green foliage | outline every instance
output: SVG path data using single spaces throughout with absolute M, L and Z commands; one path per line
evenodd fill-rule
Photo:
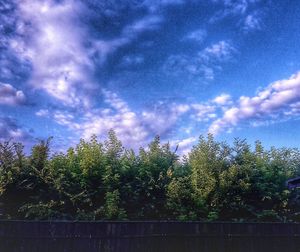
M 104 210 L 105 218 L 110 219 L 122 219 L 126 218 L 126 213 L 123 209 L 119 207 L 120 199 L 120 195 L 118 190 L 114 190 L 113 192 L 107 192 L 105 198 L 105 205 Z
M 51 138 L 39 141 L 32 149 L 30 155 L 25 155 L 21 144 L 8 141 L 0 143 L 0 218 L 7 219 L 59 219 L 82 220 L 162 219 L 220 221 L 300 221 L 300 203 L 298 189 L 287 190 L 285 183 L 287 179 L 300 175 L 300 154 L 298 149 L 280 148 L 264 149 L 262 144 L 258 140 L 253 148 L 244 140 L 236 139 L 232 146 L 216 141 L 211 134 L 206 137 L 201 136 L 198 143 L 194 146 L 188 156 L 180 158 L 171 148 L 169 144 L 162 144 L 158 136 L 145 148 L 140 148 L 138 155 L 132 150 L 125 149 L 113 130 L 111 130 L 106 141 L 100 143 L 95 135 L 88 141 L 81 139 L 78 145 L 64 153 L 57 153 L 50 155 Z

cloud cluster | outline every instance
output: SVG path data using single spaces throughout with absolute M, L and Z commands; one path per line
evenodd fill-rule
M 204 125 L 208 123 L 208 132 L 212 133 L 216 135 L 224 131 L 230 132 L 234 128 L 246 123 L 250 126 L 259 126 L 284 120 L 296 118 L 300 116 L 300 72 L 287 79 L 277 81 L 262 89 L 254 97 L 242 96 L 235 102 L 229 94 L 223 93 L 205 102 L 185 104 L 159 102 L 150 110 L 145 110 L 140 113 L 134 112 L 125 101 L 120 98 L 115 93 L 105 90 L 103 91 L 105 103 L 109 106 L 105 108 L 92 110 L 81 117 L 80 121 L 76 120 L 76 116 L 60 111 L 55 111 L 51 116 L 57 123 L 66 126 L 75 132 L 79 132 L 82 137 L 87 138 L 93 134 L 104 136 L 109 129 L 114 128 L 122 141 L 129 146 L 136 148 L 143 145 L 152 137 L 156 134 L 165 136 L 172 132 L 171 137 L 174 136 L 174 129 L 180 120 L 187 116 L 195 123 Z M 189 150 L 196 139 L 190 136 L 191 131 L 189 129 L 185 138 L 172 140 L 170 144 L 174 147 L 179 144 L 180 148 L 180 153 L 184 153 Z M 49 110 L 40 110 L 36 115 L 43 116 L 49 116 Z
M 214 134 L 217 134 L 225 130 L 235 127 L 241 122 L 250 121 L 254 122 L 254 125 L 258 125 L 257 121 L 276 120 L 280 120 L 284 117 L 294 117 L 299 116 L 300 85 L 300 72 L 293 75 L 288 79 L 276 81 L 260 91 L 256 96 L 251 97 L 245 96 L 241 96 L 235 105 L 225 110 L 223 116 L 213 122 L 209 128 L 209 131 Z
M 148 136 L 148 133 L 141 122 L 138 118 L 136 113 L 129 108 L 128 104 L 118 97 L 115 93 L 103 89 L 104 101 L 107 105 L 106 107 L 95 109 L 91 109 L 82 114 L 76 114 L 69 112 L 58 110 L 53 111 L 43 110 L 39 110 L 36 114 L 39 116 L 50 117 L 57 123 L 66 127 L 74 133 L 87 140 L 91 135 L 95 134 L 101 137 L 107 134 L 110 129 L 114 129 L 121 140 L 127 145 L 133 147 L 138 147 L 143 144 Z
M 208 120 L 212 119 L 216 117 L 215 111 L 216 113 L 216 106 L 215 106 L 211 104 L 204 104 L 198 103 L 200 104 L 193 104 L 192 103 L 191 108 L 193 108 L 194 112 L 190 117 L 199 122 L 206 121 L 210 121 Z
M 87 114 L 84 122 L 81 126 L 82 134 L 84 138 L 87 138 L 93 134 L 100 135 L 106 134 L 109 129 L 114 129 L 123 142 L 132 146 L 136 146 L 144 141 L 148 135 L 148 133 L 143 126 L 139 120 L 136 113 L 131 110 L 127 103 L 118 97 L 115 93 L 105 90 L 104 91 L 105 101 L 110 107 L 102 109 L 93 111 Z
M 171 137 L 177 134 L 176 129 L 176 125 L 184 118 L 189 117 L 191 121 L 201 125 L 210 125 L 207 131 L 216 135 L 224 131 L 230 132 L 234 128 L 246 123 L 250 126 L 257 126 L 300 117 L 300 72 L 287 79 L 277 81 L 262 89 L 254 97 L 242 96 L 235 102 L 229 94 L 223 93 L 205 102 L 184 104 L 185 103 L 167 103 L 159 102 L 149 110 L 144 110 L 139 113 L 133 111 L 128 104 L 115 93 L 103 89 L 104 100 L 108 107 L 92 110 L 82 115 L 78 121 L 78 116 L 71 113 L 67 113 L 63 111 L 55 111 L 51 114 L 48 110 L 41 110 L 36 113 L 40 116 L 50 116 L 59 124 L 66 126 L 71 130 L 80 134 L 81 137 L 87 138 L 94 134 L 101 136 L 105 135 L 110 128 L 115 129 L 119 137 L 127 145 L 136 148 L 143 145 L 156 134 Z M 171 141 L 173 146 L 180 143 L 183 153 L 186 145 L 190 148 L 195 139 L 188 135 L 191 133 L 189 129 L 186 138 Z
M 190 56 L 183 54 L 173 55 L 169 56 L 164 65 L 163 69 L 169 74 L 180 76 L 185 75 L 190 78 L 198 78 L 203 79 L 209 81 L 213 80 L 215 76 L 215 72 L 221 70 L 222 68 L 221 64 L 230 61 L 237 52 L 237 50 L 230 41 L 221 40 L 216 43 L 214 43 L 207 47 L 201 50 L 195 55 Z
M 171 130 L 175 130 L 171 127 L 175 126 L 178 121 L 178 119 L 190 110 L 190 109 L 189 105 L 185 104 L 177 104 L 175 103 L 167 104 L 163 102 L 160 102 L 154 106 L 151 110 L 147 111 L 143 111 L 141 115 L 141 119 L 147 130 L 153 134 L 163 135 L 164 136 L 171 132 L 169 131 Z
M 211 121 L 216 117 L 216 113 L 220 106 L 212 100 L 205 103 L 191 103 L 193 104 L 159 102 L 155 104 L 150 108 L 137 113 L 122 99 L 116 93 L 106 90 L 102 90 L 103 95 L 103 99 L 106 105 L 101 108 L 87 110 L 83 113 L 69 111 L 42 109 L 36 112 L 37 116 L 50 118 L 58 124 L 66 127 L 72 132 L 80 137 L 87 139 L 92 135 L 95 134 L 101 137 L 105 135 L 111 129 L 115 130 L 119 138 L 123 141 L 125 145 L 132 147 L 136 149 L 144 144 L 157 134 L 163 137 L 173 137 L 179 127 L 175 127 L 186 116 L 191 118 L 198 123 Z
M 224 19 L 224 18 L 231 17 L 239 19 L 237 23 L 243 31 L 247 33 L 254 30 L 260 30 L 263 22 L 262 18 L 264 14 L 257 5 L 263 1 L 259 0 L 214 0 L 214 2 L 220 5 L 221 7 L 210 19 L 210 23 L 215 23 Z
M 22 92 L 24 91 L 18 90 L 11 85 L 10 84 L 2 83 L 0 81 L 0 104 L 9 105 L 13 106 L 14 105 L 19 105 L 25 103 L 25 99 L 26 100 L 24 93 Z
M 233 54 L 237 52 L 237 51 L 229 41 L 226 41 L 222 40 L 204 49 L 203 51 L 199 52 L 199 55 L 202 60 L 207 63 L 218 61 L 218 62 L 222 62 L 230 60 L 232 58 Z

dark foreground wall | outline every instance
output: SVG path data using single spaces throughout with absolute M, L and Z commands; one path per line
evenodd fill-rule
M 240 252 L 285 251 L 289 252 L 296 251 L 300 251 L 300 224 L 260 223 L 247 223 L 243 224 L 237 223 L 212 223 L 190 222 L 35 222 L 13 221 L 0 221 L 0 252 L 7 252 L 89 252 L 108 251 L 137 252 L 147 251 L 151 252 L 170 251 L 174 252 L 178 251 L 225 252 L 229 252 L 242 251 Z

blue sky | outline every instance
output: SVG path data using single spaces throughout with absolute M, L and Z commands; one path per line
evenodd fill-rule
M 136 149 L 144 145 L 158 133 L 164 141 L 169 141 L 173 147 L 179 144 L 179 151 L 185 154 L 201 134 L 213 133 L 218 140 L 232 141 L 235 137 L 246 138 L 251 142 L 260 139 L 268 146 L 278 146 L 299 147 L 300 83 L 300 2 L 295 0 L 288 1 L 262 0 L 208 0 L 204 1 L 182 0 L 141 1 L 135 0 L 106 1 L 44 0 L 2 1 L 0 5 L 0 139 L 14 139 L 30 145 L 38 139 L 54 135 L 54 146 L 58 151 L 76 143 L 81 138 L 88 138 L 95 133 L 101 140 L 112 127 L 126 146 Z

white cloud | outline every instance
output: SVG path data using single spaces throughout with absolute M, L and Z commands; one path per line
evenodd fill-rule
M 205 79 L 210 81 L 214 80 L 215 74 L 214 69 L 212 67 L 202 66 L 202 68 L 203 74 Z
M 219 105 L 227 105 L 231 103 L 232 103 L 231 98 L 232 97 L 228 94 L 222 93 L 224 94 L 222 94 L 218 96 L 213 99 L 213 102 Z
M 80 20 L 84 14 L 86 16 L 91 14 L 92 10 L 87 8 L 85 4 L 80 1 L 72 0 L 59 1 L 53 0 L 47 0 L 35 1 L 25 0 L 23 1 L 16 1 L 16 8 L 10 7 L 13 11 L 5 18 L 1 16 L 0 21 L 5 21 L 5 25 L 11 28 L 15 26 L 13 36 L 4 36 L 0 38 L 0 44 L 10 52 L 9 56 L 0 56 L 1 75 L 8 79 L 14 75 L 11 70 L 12 66 L 10 57 L 15 57 L 23 64 L 28 65 L 27 71 L 30 72 L 29 84 L 36 89 L 42 90 L 65 105 L 78 108 L 87 108 L 92 106 L 94 102 L 94 91 L 99 89 L 99 84 L 94 81 L 95 65 L 98 63 L 103 63 L 106 59 L 107 55 L 114 52 L 119 48 L 133 42 L 142 33 L 158 29 L 163 19 L 161 16 L 154 14 L 149 14 L 127 25 L 121 30 L 119 35 L 109 40 L 101 39 L 91 36 L 89 27 Z M 142 60 L 141 56 L 130 59 L 123 59 L 128 63 L 140 64 Z
M 50 0 L 38 1 L 33 1 L 26 0 L 18 2 L 17 14 L 19 18 L 18 35 L 10 40 L 10 46 L 16 54 L 31 62 L 33 70 L 31 77 L 30 82 L 35 88 L 44 90 L 45 92 L 64 103 L 71 106 L 81 105 L 88 106 L 89 100 L 80 89 L 89 89 L 92 85 L 89 77 L 93 69 L 93 65 L 89 58 L 86 50 L 84 46 L 86 32 L 79 24 L 76 15 L 80 10 L 81 6 L 80 2 L 69 0 L 59 2 Z
M 145 123 L 145 127 L 156 135 L 156 134 L 161 135 L 167 134 L 177 122 L 179 118 L 190 110 L 190 106 L 185 104 L 174 104 L 176 103 L 170 104 L 161 103 L 157 105 L 150 111 L 144 111 L 142 114 L 142 120 L 144 125 Z
M 176 148 L 177 145 L 178 147 L 178 154 L 187 155 L 190 151 L 192 147 L 196 142 L 198 138 L 196 137 L 189 137 L 187 138 L 186 138 L 178 140 L 174 140 L 170 141 L 170 146 L 174 148 Z
M 124 28 L 122 33 L 125 38 L 132 38 L 132 39 L 136 37 L 136 35 L 149 30 L 155 30 L 159 28 L 162 21 L 163 20 L 161 16 L 155 15 L 151 15 L 147 16 L 142 18 L 143 19 L 138 20 L 133 23 L 129 25 Z
M 9 105 L 19 105 L 24 103 L 26 99 L 24 93 L 22 92 L 24 91 L 18 90 L 11 85 L 10 84 L 2 83 L 0 81 L 0 104 Z
M 75 114 L 71 112 L 57 110 L 51 113 L 51 116 L 55 122 L 66 127 L 74 133 L 87 140 L 91 135 L 95 134 L 102 137 L 107 134 L 110 129 L 114 129 L 118 136 L 125 145 L 136 148 L 140 147 L 148 137 L 149 133 L 141 122 L 136 113 L 129 108 L 128 104 L 118 97 L 115 93 L 103 89 L 104 101 L 108 106 L 107 108 L 95 109 L 90 109 L 83 114 Z
M 230 0 L 216 0 L 212 1 L 221 5 L 221 9 L 216 12 L 209 20 L 210 23 L 214 23 L 222 20 L 228 17 L 234 17 L 238 19 L 237 23 L 245 33 L 255 30 L 260 30 L 262 27 L 262 19 L 263 13 L 262 8 L 257 5 L 262 0 L 234 0 L 236 1 Z M 268 3 L 267 0 L 264 5 Z
M 144 6 L 146 6 L 149 10 L 151 12 L 156 12 L 160 11 L 162 7 L 176 5 L 181 5 L 185 3 L 187 1 L 185 0 L 144 0 L 146 1 L 142 1 Z
M 205 38 L 207 35 L 207 34 L 206 30 L 202 29 L 197 29 L 199 30 L 195 30 L 187 34 L 184 38 L 186 40 L 191 40 L 195 41 L 199 43 L 203 42 Z
M 214 78 L 214 69 L 206 65 L 207 64 L 197 57 L 193 56 L 181 55 L 173 55 L 169 56 L 165 63 L 163 67 L 163 70 L 168 74 L 170 74 L 175 76 L 179 76 L 182 78 L 183 74 L 184 74 L 190 79 L 194 79 L 194 78 L 198 79 L 213 80 Z
M 69 114 L 65 112 L 64 113 L 60 111 L 56 111 L 53 115 L 54 120 L 58 123 L 62 125 L 67 125 L 71 127 L 73 124 L 74 116 L 71 114 Z
M 103 63 L 106 59 L 108 55 L 114 52 L 118 49 L 135 41 L 138 37 L 141 34 L 148 31 L 153 31 L 160 28 L 160 26 L 163 20 L 162 16 L 151 14 L 153 15 L 148 15 L 141 18 L 128 25 L 123 28 L 120 35 L 115 38 L 109 40 L 101 39 L 91 41 L 92 45 L 90 52 L 90 54 L 94 55 L 98 55 L 100 63 Z
M 213 80 L 215 76 L 215 72 L 221 70 L 221 64 L 231 60 L 237 52 L 237 50 L 230 41 L 222 40 L 218 42 L 210 45 L 197 53 L 196 55 L 190 56 L 183 54 L 173 55 L 169 56 L 164 65 L 163 70 L 169 74 L 182 77 L 183 73 L 189 78 L 195 78 L 209 81 Z
M 201 58 L 206 61 L 227 61 L 231 59 L 233 54 L 237 52 L 237 51 L 232 45 L 229 41 L 226 41 L 222 40 L 206 48 L 202 51 L 199 54 L 200 58 Z
M 139 113 L 133 111 L 128 104 L 115 93 L 107 90 L 102 90 L 104 101 L 107 106 L 100 109 L 90 109 L 81 114 L 66 111 L 58 110 L 52 112 L 41 110 L 36 113 L 36 115 L 43 116 L 49 116 L 57 123 L 61 125 L 66 126 L 69 130 L 83 138 L 88 139 L 91 135 L 95 134 L 102 137 L 107 134 L 110 129 L 114 129 L 118 136 L 126 146 L 132 147 L 136 149 L 141 146 L 145 146 L 146 142 L 157 134 L 165 136 L 172 131 L 174 126 L 180 119 L 183 116 L 192 110 L 190 106 L 186 104 L 182 104 L 172 103 L 173 104 L 160 103 L 156 104 L 153 108 L 144 110 Z
M 213 2 L 220 4 L 221 4 L 221 9 L 216 12 L 210 19 L 209 21 L 210 23 L 214 23 L 219 21 L 229 16 L 241 16 L 245 14 L 247 12 L 249 5 L 252 1 L 250 0 L 239 0 L 235 1 L 227 0 L 214 0 Z
M 215 117 L 216 115 L 215 116 L 216 107 L 210 104 L 203 104 L 199 103 L 201 104 L 192 104 L 191 107 L 193 109 L 192 118 L 199 122 L 203 121 L 207 121 Z
M 47 117 L 49 114 L 49 110 L 47 109 L 41 109 L 35 113 L 36 116 L 43 117 Z
M 124 67 L 128 67 L 135 66 L 142 64 L 144 61 L 144 57 L 141 55 L 127 55 L 123 57 L 121 61 L 120 66 Z
M 94 60 L 98 58 L 100 63 L 104 62 L 108 54 L 113 52 L 119 48 L 134 41 L 141 33 L 158 29 L 163 19 L 157 15 L 147 15 L 124 27 L 119 36 L 110 40 L 106 40 L 96 39 L 90 36 L 88 28 L 80 22 L 80 18 L 83 13 L 87 14 L 91 10 L 87 10 L 85 5 L 79 1 L 71 0 L 60 1 L 50 0 L 33 1 L 27 0 L 17 2 L 17 8 L 14 15 L 17 16 L 16 35 L 6 39 L 5 42 L 12 52 L 24 61 L 30 63 L 32 67 L 32 71 L 29 82 L 34 88 L 43 90 L 49 95 L 60 101 L 65 105 L 73 107 L 90 107 L 92 104 L 92 98 L 93 90 L 98 86 L 94 82 L 93 77 L 95 68 L 95 64 Z M 5 62 L 1 62 L 3 74 L 8 75 L 10 74 Z M 128 63 L 140 63 L 142 60 L 141 56 L 133 59 Z M 131 59 L 127 58 L 126 62 Z
M 136 113 L 131 110 L 126 102 L 119 98 L 116 94 L 109 91 L 103 91 L 105 98 L 105 102 L 109 105 L 111 109 L 101 109 L 92 111 L 84 116 L 85 117 L 80 125 L 80 129 L 84 138 L 88 138 L 93 134 L 99 135 L 103 135 L 107 133 L 110 129 L 114 129 L 120 139 L 127 145 L 134 147 L 138 147 L 143 144 L 149 134 L 139 119 Z
M 262 24 L 261 15 L 257 12 L 253 13 L 252 13 L 246 16 L 244 21 L 243 24 L 243 29 L 245 32 L 249 32 L 255 30 L 260 30 L 262 28 Z
M 229 128 L 235 127 L 243 121 L 248 121 L 250 120 L 255 121 L 255 125 L 258 125 L 260 120 L 266 120 L 279 121 L 284 117 L 289 116 L 291 118 L 300 114 L 298 109 L 300 98 L 300 71 L 297 74 L 293 75 L 288 79 L 280 80 L 272 83 L 264 89 L 259 92 L 256 96 L 251 97 L 245 96 L 241 96 L 235 106 L 231 107 L 225 111 L 222 117 L 214 121 L 210 126 L 209 131 L 214 134 L 217 134 Z

